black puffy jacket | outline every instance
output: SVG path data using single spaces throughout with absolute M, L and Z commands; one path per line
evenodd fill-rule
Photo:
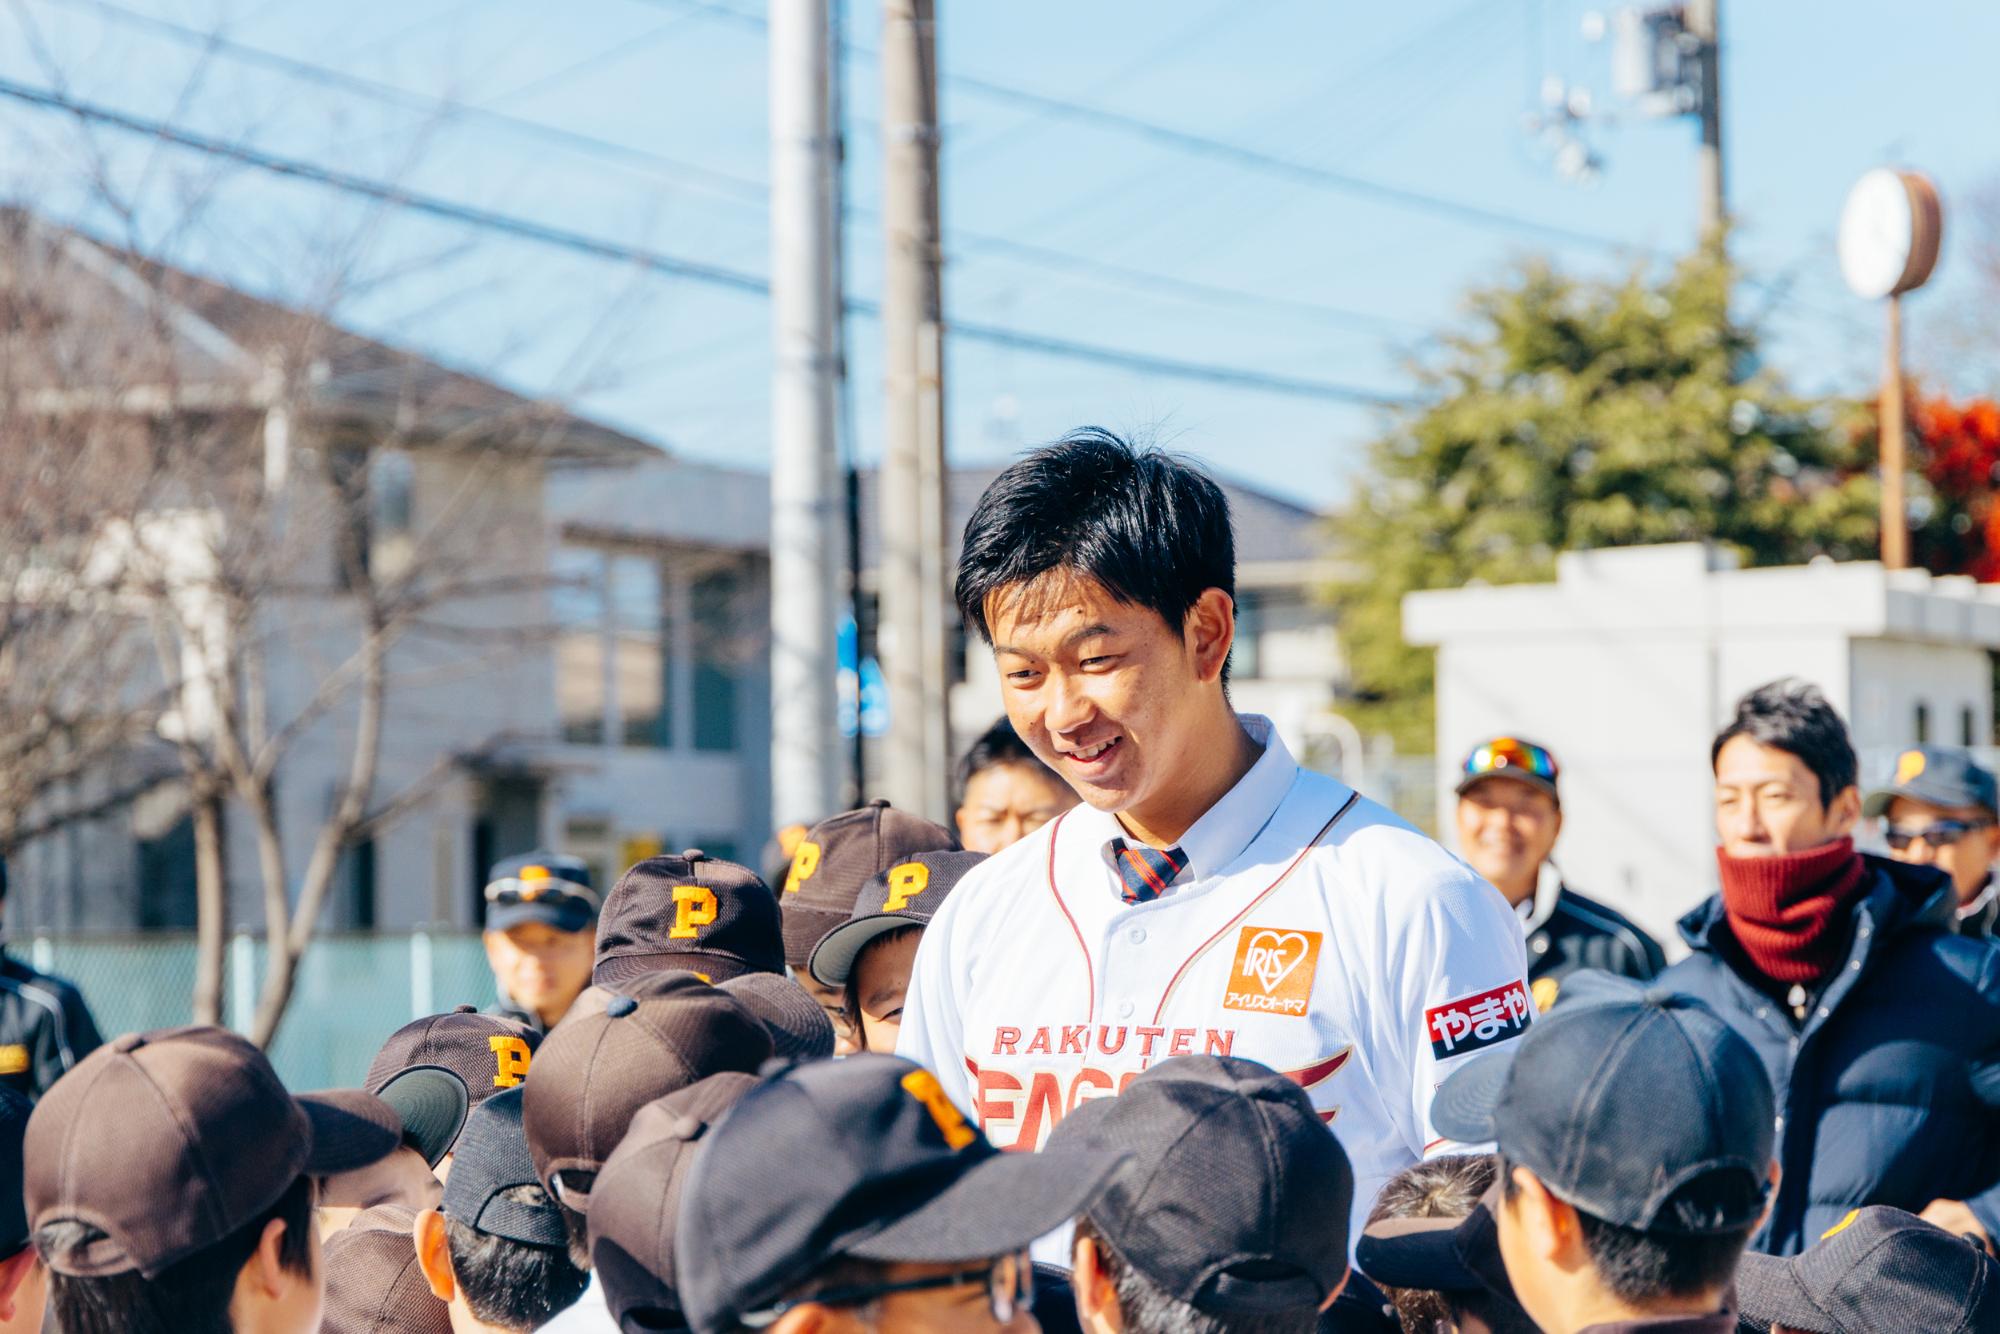
M 0 1084 L 35 1100 L 69 1068 L 102 1044 L 96 1025 L 76 988 L 66 980 L 39 972 L 0 948 Z
M 1783 1178 L 1769 1217 L 1752 1242 L 1754 1250 L 1786 1256 L 1805 1249 L 1855 1207 L 1882 1203 L 1918 1213 L 1937 1198 L 1963 1200 L 1995 1239 L 2000 1239 L 2000 965 L 2000 945 L 1955 934 L 1950 927 L 1956 900 L 1949 879 L 1936 870 L 1864 855 L 1869 881 L 1853 908 L 1854 926 L 1846 961 L 1812 998 L 1802 1024 L 1770 992 L 1747 979 L 1753 972 L 1730 931 L 1718 894 L 1681 919 L 1681 932 L 1694 952 L 1662 974 L 1657 985 L 1705 1001 L 1757 1049 L 1771 1077 L 1779 1106 L 1778 1156 Z

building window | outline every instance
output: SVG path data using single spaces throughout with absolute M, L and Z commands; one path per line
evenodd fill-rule
M 606 598 L 606 559 L 599 551 L 559 547 L 553 558 L 555 580 L 551 602 L 558 633 L 555 648 L 556 686 L 560 734 L 565 741 L 581 744 L 600 744 L 604 741 L 609 700 L 608 667 L 605 642 Z
M 741 652 L 741 620 L 738 604 L 742 583 L 734 571 L 721 571 L 695 580 L 690 589 L 691 636 L 694 648 L 692 670 L 693 704 L 693 746 L 700 751 L 731 751 L 738 747 L 738 681 Z
M 1915 706 L 1914 723 L 1916 744 L 1921 745 L 1929 744 L 1931 737 L 1930 714 L 1928 704 L 1920 702 Z
M 616 649 L 615 703 L 620 719 L 621 742 L 626 746 L 666 748 L 671 745 L 671 657 L 665 646 L 665 608 L 658 560 L 646 557 L 617 556 L 610 565 L 610 605 Z
M 1236 680 L 1256 679 L 1262 675 L 1261 637 L 1263 632 L 1264 610 L 1261 598 L 1254 593 L 1238 592 L 1236 599 L 1235 632 L 1230 655 L 1230 676 Z
M 1961 706 L 1960 715 L 1960 744 L 1967 747 L 1975 746 L 1975 718 L 1974 711 L 1971 706 Z

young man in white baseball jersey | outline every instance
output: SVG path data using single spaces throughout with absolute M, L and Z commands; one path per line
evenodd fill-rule
M 1151 1063 L 1187 1053 L 1245 1056 L 1292 1075 L 1339 1134 L 1356 1174 L 1354 1236 L 1383 1181 L 1445 1143 L 1429 1119 L 1435 1087 L 1462 1058 L 1520 1035 L 1531 1018 L 1521 931 L 1503 897 L 1429 838 L 1335 780 L 1300 769 L 1266 719 L 1234 713 L 1224 687 L 1234 627 L 1234 543 L 1226 498 L 1212 480 L 1181 460 L 1087 429 L 1020 460 L 991 484 L 967 526 L 955 594 L 965 616 L 993 646 L 1009 717 L 1022 739 L 1081 795 L 1083 803 L 972 871 L 938 913 L 920 946 L 897 1051 L 928 1066 L 1001 1147 L 1033 1150 L 1079 1101 L 1114 1094 Z

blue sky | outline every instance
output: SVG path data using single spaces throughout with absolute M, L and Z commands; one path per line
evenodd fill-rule
M 1609 107 L 1609 47 L 1582 39 L 1587 4 L 1559 0 L 1459 0 L 1455 3 L 942 0 L 948 311 L 959 320 L 1183 360 L 1406 394 L 1408 351 L 1455 319 L 1461 294 L 1535 251 L 1585 273 L 1634 263 L 1617 252 L 1286 179 L 992 97 L 980 81 L 1084 103 L 1360 178 L 1660 253 L 1684 250 L 1695 235 L 1693 122 L 1627 121 L 1588 132 L 1607 166 L 1593 187 L 1564 182 L 1522 121 L 1547 73 L 1590 88 Z M 0 10 L 0 77 L 542 223 L 761 275 L 768 267 L 765 53 L 760 0 L 404 0 L 228 0 L 12 0 Z M 690 456 L 755 466 L 768 456 L 768 322 L 761 300 L 407 215 L 133 139 L 0 98 L 0 188 L 57 216 L 113 225 L 85 181 L 97 169 L 131 205 L 141 240 L 257 291 L 303 301 L 337 286 L 342 317 L 371 332 L 576 405 Z M 1869 166 L 1898 161 L 1931 171 L 1951 208 L 2000 176 L 2000 89 L 1985 66 L 2000 42 L 2000 5 L 1942 2 L 1895 8 L 1847 0 L 1801 6 L 1724 0 L 1726 142 L 1738 253 L 1784 294 L 1745 293 L 1753 310 L 1771 301 L 1772 361 L 1803 389 L 1857 392 L 1876 374 L 1880 312 L 1845 294 L 1833 254 L 1833 227 L 1847 186 Z M 1151 432 L 1238 477 L 1319 505 L 1338 501 L 1382 419 L 1362 406 L 1196 383 L 955 340 L 947 356 L 952 455 L 989 460 L 1086 421 Z M 849 60 L 851 286 L 863 298 L 880 290 L 878 71 L 865 52 Z M 1940 279 L 1910 305 L 1918 365 L 1983 384 L 1933 336 L 1972 287 L 1965 226 L 1949 226 Z M 170 34 L 159 21 L 401 90 L 402 100 L 309 82 Z M 876 452 L 881 379 L 878 326 L 857 318 L 852 356 L 855 439 L 864 458 Z M 438 109 L 433 98 L 603 141 L 586 154 L 493 116 Z M 849 0 L 849 36 L 867 50 L 880 40 L 876 8 Z M 995 241 L 1071 257 L 1027 259 Z

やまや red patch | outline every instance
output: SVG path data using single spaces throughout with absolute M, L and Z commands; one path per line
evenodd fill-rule
M 1477 1051 L 1521 1034 L 1532 1019 L 1533 1007 L 1526 985 L 1518 980 L 1481 993 L 1453 1000 L 1425 1011 L 1424 1024 L 1435 1058 L 1440 1060 Z

